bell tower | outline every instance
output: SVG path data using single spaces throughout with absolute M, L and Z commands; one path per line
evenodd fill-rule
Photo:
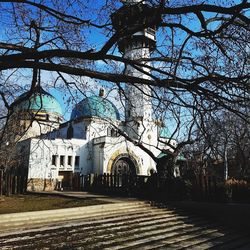
M 161 20 L 161 16 L 158 10 L 145 2 L 147 1 L 137 0 L 122 0 L 123 6 L 112 15 L 112 23 L 114 28 L 119 35 L 118 47 L 124 58 L 132 60 L 138 60 L 142 65 L 138 66 L 128 63 L 125 67 L 125 74 L 143 79 L 150 79 L 150 69 L 145 66 L 150 66 L 150 62 L 148 60 L 152 51 L 154 51 L 156 44 L 156 35 L 155 35 L 157 27 Z M 139 82 L 135 84 L 127 84 L 125 89 L 127 98 L 125 105 L 125 119 L 127 127 L 127 133 L 134 138 L 140 136 L 140 126 L 145 127 L 145 124 L 152 123 L 152 114 L 151 91 L 149 86 L 143 85 Z

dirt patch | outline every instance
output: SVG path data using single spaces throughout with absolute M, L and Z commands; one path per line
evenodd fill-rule
M 27 194 L 29 195 L 9 196 L 11 197 L 1 196 L 0 199 L 0 214 L 10 213 L 25 212 L 32 211 L 47 210 L 54 209 L 67 208 L 85 206 L 104 204 L 110 203 L 109 202 L 97 200 L 97 199 L 86 197 L 88 198 L 80 198 L 82 199 L 77 198 L 57 196 L 47 195 L 37 195 Z

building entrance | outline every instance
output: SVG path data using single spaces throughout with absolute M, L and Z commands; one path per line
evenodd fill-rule
M 72 189 L 72 185 L 73 173 L 72 171 L 59 171 L 59 176 L 60 176 L 64 177 L 62 179 L 61 187 L 64 189 L 62 190 L 68 190 Z
M 112 168 L 112 174 L 120 174 L 135 175 L 137 174 L 136 167 L 134 160 L 130 158 L 131 157 L 124 155 L 120 155 L 114 162 Z

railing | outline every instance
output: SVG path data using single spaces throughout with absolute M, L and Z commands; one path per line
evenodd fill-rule
M 12 194 L 21 194 L 25 193 L 27 184 L 27 178 L 26 174 L 22 173 L 19 172 L 21 171 L 4 171 L 2 168 L 0 171 L 0 196 L 2 195 L 6 195 L 8 196 Z
M 118 174 L 107 174 L 109 173 L 101 175 L 93 174 L 92 174 L 84 176 L 83 186 L 84 190 L 88 191 L 92 191 L 106 193 L 117 193 L 127 195 L 133 195 L 138 194 L 142 191 L 146 184 L 148 177 L 149 176 L 130 175 L 122 174 L 124 175 Z
M 171 179 L 162 178 L 156 174 L 152 176 L 118 175 L 120 174 L 105 174 L 101 175 L 93 174 L 83 176 L 81 181 L 83 190 L 109 194 L 116 194 L 128 196 L 141 197 L 154 200 L 183 200 L 188 199 L 188 200 L 211 201 L 239 201 L 250 202 L 250 186 L 248 185 L 243 186 L 237 184 L 233 185 L 229 185 L 222 180 L 215 176 L 203 175 L 196 176 L 192 179 L 175 178 Z

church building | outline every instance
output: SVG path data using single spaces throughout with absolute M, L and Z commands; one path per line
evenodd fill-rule
M 20 96 L 12 105 L 13 113 L 11 121 L 15 124 L 19 132 L 19 144 L 24 156 L 23 165 L 28 170 L 28 190 L 38 191 L 55 189 L 58 182 L 62 182 L 63 188 L 72 188 L 75 173 L 79 175 L 113 173 L 144 175 L 149 175 L 151 169 L 156 170 L 156 164 L 148 154 L 127 138 L 132 138 L 134 142 L 140 142 L 156 156 L 161 155 L 161 149 L 166 148 L 164 141 L 168 140 L 169 136 L 167 128 L 160 126 L 153 117 L 150 87 L 138 84 L 127 84 L 125 90 L 127 98 L 125 104 L 125 119 L 121 120 L 119 111 L 116 107 L 105 95 L 105 91 L 101 88 L 99 95 L 86 97 L 73 108 L 69 121 L 63 122 L 62 110 L 56 99 L 39 86 L 31 93 L 27 92 Z M 156 40 L 155 32 L 157 27 L 151 26 L 149 19 L 147 27 L 118 41 L 119 49 L 124 58 L 135 60 L 148 59 L 155 48 Z M 150 6 L 143 2 L 135 1 L 123 1 L 123 6 L 113 14 L 111 18 L 114 28 L 118 33 L 120 29 L 134 25 L 146 19 L 151 10 Z M 125 67 L 125 74 L 144 79 L 150 79 L 149 68 L 150 62 L 145 60 L 145 66 L 139 70 L 129 64 Z M 172 139 L 173 146 L 177 142 Z

